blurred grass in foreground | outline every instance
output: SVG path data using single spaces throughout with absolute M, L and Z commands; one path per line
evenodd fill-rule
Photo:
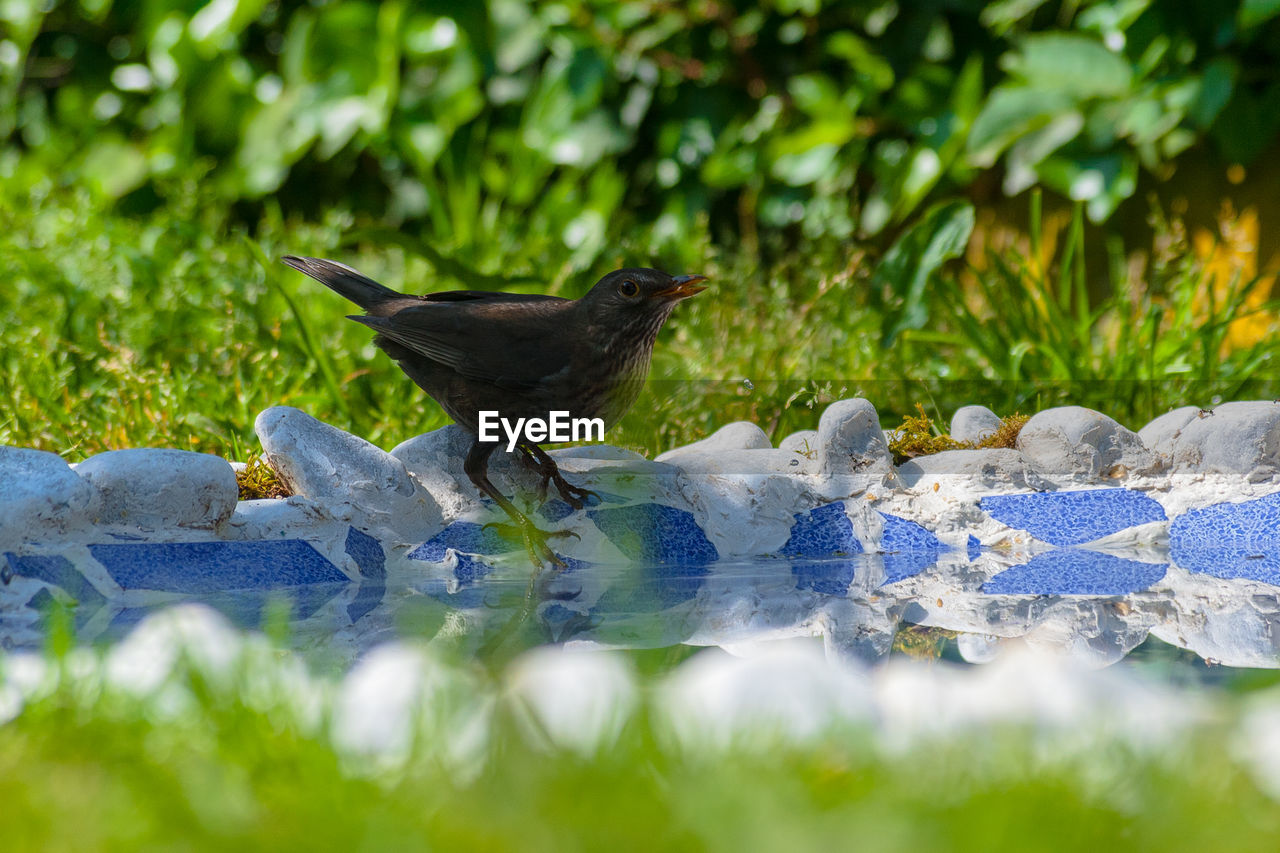
M 286 650 L 264 639 L 201 632 L 188 615 L 186 631 L 156 634 L 121 657 L 68 647 L 55 625 L 39 676 L 30 665 L 0 657 L 0 714 L 17 716 L 0 726 L 0 833 L 10 850 L 113 849 L 299 849 L 705 850 L 854 849 L 874 851 L 959 850 L 1264 850 L 1280 832 L 1280 812 L 1243 769 L 1236 720 L 1242 698 L 1223 692 L 1210 697 L 1218 712 L 1192 732 L 1176 728 L 1132 741 L 1133 720 L 1059 720 L 1039 726 L 1009 723 L 1003 714 L 957 727 L 954 714 L 934 733 L 882 740 L 850 721 L 811 728 L 793 703 L 760 703 L 798 714 L 794 728 L 751 717 L 724 720 L 723 740 L 680 737 L 660 708 L 672 650 L 642 651 L 634 662 L 640 703 L 613 724 L 586 712 L 602 732 L 568 744 L 581 730 L 541 728 L 507 671 L 491 675 L 472 663 L 426 655 L 418 681 L 387 700 L 410 709 L 378 718 L 387 730 L 362 725 L 342 699 L 352 684 L 314 677 Z M 12 683 L 25 684 L 26 705 L 6 691 Z M 593 686 L 583 697 L 611 695 Z
M 655 454 L 739 418 L 754 420 L 778 439 L 792 430 L 815 427 L 823 405 L 842 396 L 866 395 L 890 427 L 921 403 L 943 422 L 960 405 L 979 402 L 1005 414 L 1069 403 L 1096 408 L 1135 428 L 1172 406 L 1277 395 L 1280 343 L 1267 279 L 1230 272 L 1219 255 L 1208 259 L 1214 279 L 1175 225 L 1162 222 L 1155 247 L 1108 246 L 1109 268 L 1087 268 L 1081 212 L 1046 245 L 1034 196 L 1032 238 L 973 256 L 973 246 L 994 244 L 981 230 L 973 241 L 973 208 L 955 201 L 932 208 L 879 259 L 849 242 L 815 242 L 788 253 L 734 254 L 693 233 L 680 254 L 696 262 L 665 258 L 642 230 L 596 273 L 626 264 L 655 264 L 713 276 L 713 289 L 680 306 L 658 343 L 649 390 L 608 440 Z M 38 186 L 20 193 L 9 186 L 0 212 L 0 443 L 48 449 L 75 460 L 107 448 L 168 445 L 244 458 L 256 445 L 252 419 L 265 407 L 290 404 L 386 447 L 447 422 L 441 411 L 372 346 L 367 331 L 344 319 L 351 306 L 277 262 L 286 252 L 336 257 L 397 288 L 415 292 L 477 285 L 462 268 L 441 275 L 407 238 L 347 245 L 359 224 L 338 211 L 319 223 L 286 222 L 269 212 L 251 238 L 192 185 L 181 203 L 136 219 L 104 212 L 83 194 Z M 594 272 L 549 289 L 577 297 L 594 282 Z M 523 278 L 508 285 L 525 290 L 540 289 Z M 479 285 L 502 286 L 506 280 L 489 276 Z

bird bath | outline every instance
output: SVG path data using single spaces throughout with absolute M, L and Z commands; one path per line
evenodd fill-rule
M 573 534 L 555 541 L 567 568 L 533 574 L 524 549 L 485 526 L 495 509 L 459 484 L 466 435 L 452 427 L 418 437 L 388 453 L 292 409 L 268 409 L 257 422 L 266 455 L 299 494 L 284 500 L 236 501 L 230 465 L 214 457 L 168 450 L 117 451 L 92 458 L 73 470 L 54 455 L 6 448 L 0 462 L 13 486 L 0 499 L 0 644 L 11 649 L 41 645 L 50 609 L 67 612 L 81 642 L 112 642 L 148 613 L 179 602 L 202 601 L 244 628 L 261 627 L 277 602 L 289 602 L 288 637 L 297 648 L 346 664 L 381 642 L 409 635 L 482 656 L 544 643 L 626 649 L 716 645 L 738 651 L 785 638 L 820 637 L 829 657 L 874 662 L 888 655 L 899 632 L 923 626 L 949 638 L 948 655 L 976 663 L 990 661 L 1015 644 L 1052 649 L 1095 666 L 1116 664 L 1151 637 L 1205 660 L 1241 667 L 1280 667 L 1280 476 L 1270 435 L 1280 435 L 1280 406 L 1267 402 L 1226 404 L 1210 419 L 1179 409 L 1135 434 L 1088 409 L 1054 409 L 1032 418 L 1016 451 L 949 451 L 895 466 L 888 457 L 873 407 L 861 399 L 833 403 L 802 451 L 762 446 L 758 428 L 743 423 L 653 461 L 606 445 L 553 451 L 566 475 L 598 495 L 580 512 L 555 499 L 527 507 L 539 524 Z M 507 493 L 529 492 L 526 471 L 495 455 L 494 475 Z M 156 488 L 156 469 L 171 469 L 173 489 Z

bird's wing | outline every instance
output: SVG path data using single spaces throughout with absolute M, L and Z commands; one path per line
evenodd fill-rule
M 553 297 L 533 299 L 485 299 L 438 302 L 423 302 L 405 307 L 386 317 L 354 316 L 350 318 L 371 327 L 384 337 L 457 372 L 464 377 L 515 390 L 532 388 L 545 378 L 567 368 L 572 355 L 572 347 L 564 331 L 573 302 Z

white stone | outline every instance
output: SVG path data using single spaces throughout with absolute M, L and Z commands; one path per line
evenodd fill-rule
M 319 504 L 309 499 L 295 495 L 282 499 L 264 499 L 241 501 L 220 531 L 225 538 L 247 540 L 277 539 L 304 536 L 313 539 L 341 535 L 345 536 L 349 524 L 337 521 Z
M 1000 487 L 1023 489 L 1028 487 L 1026 465 L 1020 452 L 1009 448 L 987 448 L 950 450 L 914 458 L 899 466 L 897 471 L 902 484 L 909 488 L 926 488 L 936 483 L 952 486 L 968 486 L 985 488 Z
M 76 472 L 96 489 L 100 497 L 98 519 L 104 523 L 134 525 L 146 528 L 179 527 L 212 528 L 226 520 L 234 511 L 238 498 L 238 487 L 234 471 L 228 461 L 213 455 L 173 449 L 136 448 L 105 452 L 94 456 L 77 465 Z
M 1179 435 L 1182 428 L 1196 418 L 1200 410 L 1194 406 L 1184 406 L 1170 411 L 1155 418 L 1138 431 L 1138 435 L 1145 445 L 1154 452 L 1167 455 L 1172 452 L 1172 442 Z
M 360 438 L 326 424 L 292 407 L 273 407 L 262 412 L 255 421 L 255 428 L 268 462 L 292 491 L 336 511 L 338 507 L 349 507 L 353 519 L 366 529 L 381 529 L 404 542 L 423 541 L 444 527 L 441 509 L 431 492 L 416 483 L 402 461 Z
M 753 423 L 745 421 L 739 421 L 724 426 L 706 438 L 675 448 L 657 456 L 655 461 L 664 462 L 677 462 L 683 456 L 689 454 L 739 450 L 772 449 L 772 445 L 768 437 L 760 427 Z
M 818 434 L 816 430 L 800 430 L 789 435 L 780 442 L 778 449 L 807 456 L 816 455 Z
M 766 748 L 780 739 L 789 743 L 807 743 L 837 727 L 868 726 L 874 714 L 868 677 L 858 668 L 829 661 L 821 646 L 806 642 L 769 644 L 762 655 L 745 660 L 718 650 L 703 651 L 668 675 L 657 690 L 654 703 L 658 718 L 680 743 L 689 749 L 712 750 L 733 746 Z
M 957 409 L 952 418 L 950 428 L 950 436 L 957 441 L 977 443 L 995 434 L 1001 426 L 1001 418 L 987 407 L 979 405 L 970 405 Z
M 1128 474 L 1151 471 L 1156 460 L 1137 435 L 1104 414 L 1078 406 L 1050 408 L 1031 417 L 1019 433 L 1017 447 L 1031 465 L 1046 476 L 1081 481 L 1122 478 Z
M 850 475 L 883 475 L 892 469 L 892 461 L 874 406 L 866 399 L 856 398 L 833 402 L 823 413 L 819 421 L 817 442 L 819 473 L 822 478 L 844 477 Z
M 53 453 L 18 447 L 0 446 L 0 521 L 0 543 L 14 543 L 27 539 L 36 539 L 43 533 L 62 532 L 86 522 L 93 507 L 95 492 L 91 485 L 77 475 L 61 457 Z
M 800 475 L 809 473 L 816 465 L 796 454 L 770 448 L 764 449 L 687 453 L 672 460 L 683 476 L 683 495 L 699 524 L 722 557 L 744 556 L 770 553 L 785 543 L 809 479 Z
M 1221 404 L 1205 415 L 1195 414 L 1168 443 L 1173 470 L 1182 472 L 1191 471 L 1242 476 L 1252 482 L 1268 479 L 1276 475 L 1280 460 L 1280 403 L 1269 401 L 1242 401 Z
M 606 652 L 571 651 L 560 647 L 540 647 L 524 654 L 511 665 L 506 674 L 507 695 L 517 720 L 529 741 L 572 750 L 587 757 L 614 744 L 632 715 L 639 699 L 635 678 L 624 657 Z

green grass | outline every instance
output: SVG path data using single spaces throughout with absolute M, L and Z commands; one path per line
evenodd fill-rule
M 824 404 L 852 394 L 869 397 L 890 427 L 921 403 L 942 422 L 960 405 L 982 401 L 1004 414 L 1069 403 L 1093 406 L 1135 428 L 1172 405 L 1275 394 L 1280 335 L 1265 334 L 1248 346 L 1223 347 L 1230 322 L 1274 306 L 1246 307 L 1242 298 L 1256 282 L 1237 282 L 1221 301 L 1202 306 L 1203 276 L 1188 252 L 1146 268 L 1147 282 L 1118 260 L 1107 270 L 1085 270 L 1081 231 L 1073 228 L 1052 264 L 1038 266 L 1016 252 L 991 253 L 979 268 L 960 263 L 934 274 L 922 298 L 923 324 L 891 335 L 903 311 L 893 284 L 874 278 L 875 261 L 855 245 L 826 243 L 760 255 L 736 254 L 692 234 L 680 260 L 652 254 L 645 233 L 636 234 L 606 265 L 652 262 L 712 275 L 715 288 L 680 306 L 659 341 L 646 394 L 608 439 L 652 454 L 696 438 L 734 419 L 752 419 L 778 439 L 796 429 L 814 427 Z M 454 263 L 444 276 L 414 250 L 415 241 L 347 244 L 360 225 L 337 211 L 322 223 L 290 222 L 269 214 L 250 235 L 193 187 L 179 204 L 134 218 L 103 209 L 79 192 L 6 186 L 0 215 L 0 443 L 43 448 L 76 460 L 107 448 L 172 445 L 244 459 L 254 449 L 253 418 L 265 407 L 290 404 L 386 447 L 447 422 L 441 411 L 371 345 L 368 331 L 343 319 L 350 305 L 277 262 L 289 252 L 339 257 L 394 286 L 417 292 L 474 284 L 466 267 Z M 566 278 L 558 267 L 549 289 L 574 297 L 586 290 L 596 272 Z M 524 276 L 510 285 L 537 290 Z M 1085 286 L 1105 292 L 1089 299 Z
M 502 682 L 466 667 L 456 671 L 464 690 L 427 703 L 409 754 L 387 764 L 334 747 L 327 714 L 308 721 L 282 677 L 289 655 L 259 644 L 256 665 L 246 658 L 227 672 L 180 664 L 167 679 L 168 701 L 130 694 L 103 682 L 86 658 L 62 657 L 61 685 L 34 701 L 0 729 L 0 833 L 11 850 L 218 849 L 773 850 L 1231 850 L 1271 850 L 1280 831 L 1280 810 L 1253 783 L 1229 749 L 1230 726 L 1217 722 L 1154 749 L 1140 750 L 1100 735 L 1076 746 L 1057 745 L 1052 734 L 994 726 L 896 751 L 876 746 L 865 732 L 833 730 L 804 742 L 744 737 L 730 747 L 678 746 L 644 704 L 616 738 L 589 755 L 538 744 L 520 722 L 519 704 L 500 697 L 484 743 L 461 761 L 449 758 L 449 745 L 460 736 L 467 697 L 500 695 Z

